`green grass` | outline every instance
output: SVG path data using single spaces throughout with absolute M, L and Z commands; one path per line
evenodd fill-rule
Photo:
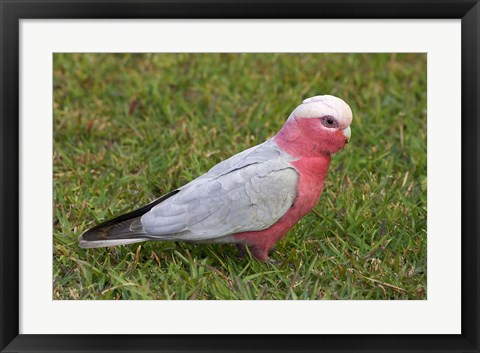
M 53 299 L 426 299 L 427 260 L 426 205 L 427 181 L 426 131 L 426 54 L 54 54 L 54 140 L 53 163 L 54 172 Z M 77 238 L 86 229 L 101 221 L 143 205 L 161 195 L 194 179 L 219 162 L 274 135 L 294 108 L 305 98 L 320 94 L 331 94 L 344 98 L 354 112 L 351 143 L 333 158 L 323 193 L 315 210 L 301 220 L 276 247 L 271 262 L 262 263 L 249 256 L 240 258 L 232 245 L 199 245 L 153 242 L 111 248 L 85 250 L 78 247 Z

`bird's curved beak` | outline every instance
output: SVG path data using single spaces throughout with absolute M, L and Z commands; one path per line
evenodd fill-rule
M 344 129 L 343 128 L 342 132 L 345 137 L 346 137 L 348 143 L 349 139 L 350 141 L 351 135 L 351 131 L 350 127 L 348 127 Z

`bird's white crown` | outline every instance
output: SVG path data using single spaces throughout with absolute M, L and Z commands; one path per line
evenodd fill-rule
M 318 118 L 327 115 L 333 116 L 342 128 L 347 127 L 352 123 L 352 112 L 349 106 L 341 99 L 337 97 L 329 95 L 318 95 L 320 96 L 315 96 L 305 99 L 302 104 L 297 107 L 291 114 L 290 118 Z

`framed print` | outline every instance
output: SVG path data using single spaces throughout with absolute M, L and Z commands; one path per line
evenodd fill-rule
M 330 3 L 321 0 L 305 2 L 155 2 L 113 1 L 2 2 L 1 227 L 1 352 L 48 351 L 368 351 L 478 351 L 478 185 L 479 5 L 477 1 L 395 1 Z

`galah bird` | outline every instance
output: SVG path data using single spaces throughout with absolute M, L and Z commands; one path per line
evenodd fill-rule
M 351 137 L 352 110 L 342 99 L 328 95 L 309 97 L 293 111 L 280 131 L 272 138 L 261 144 L 245 150 L 218 164 L 203 175 L 141 208 L 98 225 L 84 232 L 79 239 L 81 248 L 94 248 L 141 242 L 149 240 L 178 241 L 197 243 L 234 243 L 241 248 L 248 247 L 252 255 L 261 260 L 266 260 L 270 249 L 303 217 L 316 205 L 322 192 L 326 175 L 332 154 L 342 149 Z

